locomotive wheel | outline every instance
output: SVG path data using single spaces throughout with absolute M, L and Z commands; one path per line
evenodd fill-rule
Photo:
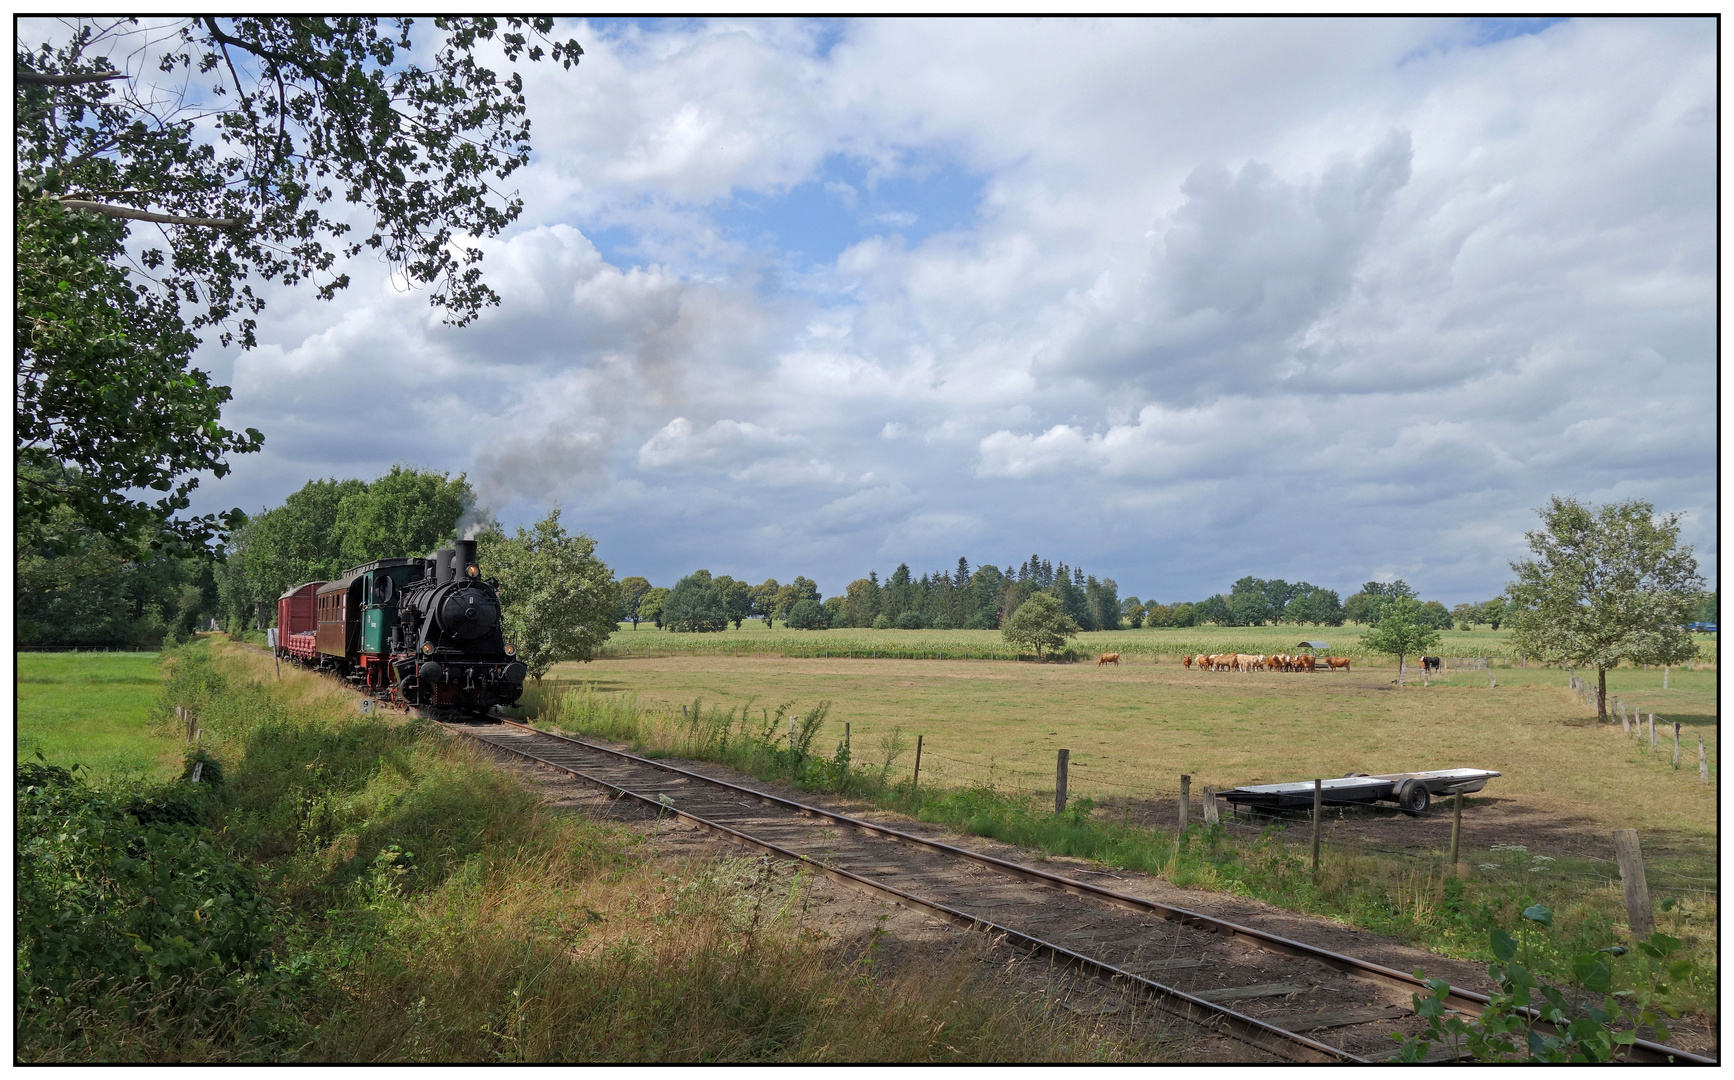
M 1430 792 L 1424 783 L 1416 781 L 1406 786 L 1399 796 L 1399 804 L 1404 812 L 1412 816 L 1418 816 L 1426 813 L 1430 805 L 1431 797 Z

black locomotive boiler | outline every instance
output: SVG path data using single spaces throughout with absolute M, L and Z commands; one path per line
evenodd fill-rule
M 437 715 L 478 714 L 519 700 L 527 670 L 504 639 L 497 587 L 480 576 L 475 540 L 460 540 L 430 557 L 381 559 L 351 569 L 336 581 L 307 583 L 284 594 L 279 601 L 277 654 L 342 675 L 374 695 Z

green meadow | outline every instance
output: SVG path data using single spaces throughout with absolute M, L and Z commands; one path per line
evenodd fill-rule
M 54 653 L 20 652 L 16 654 L 17 708 L 16 748 L 19 760 L 34 759 L 38 751 L 49 763 L 62 766 L 83 765 L 95 777 L 114 778 L 132 776 L 154 780 L 171 779 L 181 768 L 181 744 L 155 729 L 150 715 L 160 696 L 163 677 L 159 653 Z

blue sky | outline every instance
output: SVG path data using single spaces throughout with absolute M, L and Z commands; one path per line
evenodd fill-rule
M 267 450 L 201 490 L 202 508 L 271 506 L 313 476 L 376 476 L 399 461 L 468 474 L 489 510 L 510 526 L 559 507 L 617 570 L 665 584 L 698 567 L 754 580 L 808 575 L 829 595 L 868 571 L 1022 561 L 1032 551 L 1117 579 L 1123 595 L 1196 600 L 1249 573 L 1337 587 L 1399 577 L 1448 604 L 1496 594 L 1548 495 L 1647 500 L 1683 519 L 1707 577 L 1715 579 L 1715 40 L 1712 20 L 1256 20 L 572 22 L 587 53 L 578 68 L 528 74 L 536 160 L 516 176 L 527 210 L 482 263 L 506 302 L 463 331 L 439 326 L 420 295 L 395 292 L 370 262 L 336 303 L 274 291 L 252 353 L 205 348 L 201 360 L 236 389 L 228 420 L 264 430 Z M 396 388 L 399 407 L 384 414 L 357 383 Z

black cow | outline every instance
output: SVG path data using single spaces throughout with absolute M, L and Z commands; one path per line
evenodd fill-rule
M 1441 669 L 1442 663 L 1442 658 L 1435 656 L 1423 656 L 1421 659 L 1423 664 L 1424 670 L 1430 672 L 1437 672 Z

